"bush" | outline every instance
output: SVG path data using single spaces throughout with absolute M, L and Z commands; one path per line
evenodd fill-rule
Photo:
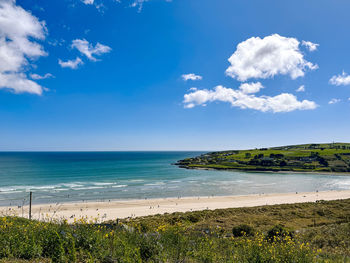
M 284 160 L 282 160 L 279 165 L 282 166 L 286 166 L 287 164 L 288 163 Z
M 287 237 L 294 238 L 294 231 L 288 229 L 280 225 L 277 225 L 268 231 L 267 235 L 267 239 L 272 241 L 277 237 Z
M 190 221 L 192 223 L 196 223 L 200 221 L 200 215 L 193 213 L 189 214 L 187 217 L 188 221 Z
M 254 231 L 253 227 L 250 226 L 245 224 L 244 224 L 237 226 L 233 227 L 232 232 L 232 233 L 234 237 L 249 236 L 254 236 Z

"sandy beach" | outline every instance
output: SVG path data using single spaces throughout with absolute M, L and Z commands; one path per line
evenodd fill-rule
M 45 204 L 33 204 L 32 209 L 32 218 L 41 220 L 48 219 L 66 219 L 70 222 L 83 217 L 94 220 L 97 218 L 99 222 L 110 220 L 115 220 L 119 218 L 136 217 L 168 213 L 195 211 L 209 209 L 209 210 L 231 208 L 281 204 L 309 202 L 314 202 L 318 200 L 333 200 L 346 199 L 350 198 L 350 190 L 332 191 L 314 192 L 294 193 L 264 194 L 237 196 L 223 196 L 168 198 L 159 199 L 127 200 L 116 200 L 104 202 L 85 202 L 67 203 Z M 28 217 L 28 206 L 20 207 L 0 207 L 0 214 L 5 215 L 14 215 Z

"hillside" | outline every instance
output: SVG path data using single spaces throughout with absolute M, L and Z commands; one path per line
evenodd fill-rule
M 350 199 L 333 201 L 320 201 L 313 203 L 291 204 L 245 208 L 238 208 L 178 213 L 125 219 L 99 224 L 97 219 L 89 221 L 85 219 L 77 219 L 74 224 L 69 224 L 65 221 L 54 221 L 49 218 L 43 222 L 16 217 L 0 216 L 0 262 L 24 262 L 28 263 L 41 262 L 131 262 L 184 262 L 193 263 L 240 262 L 244 263 L 259 262 L 283 263 L 328 262 L 350 262 Z
M 236 150 L 217 152 L 206 153 L 199 156 L 178 161 L 176 165 L 183 168 L 194 169 L 228 169 L 254 171 L 284 171 L 307 172 L 333 172 L 350 173 L 350 143 L 331 143 L 327 144 L 311 144 L 295 145 L 267 148 L 244 150 Z

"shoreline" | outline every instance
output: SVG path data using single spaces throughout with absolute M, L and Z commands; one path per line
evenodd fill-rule
M 282 173 L 303 174 L 316 174 L 323 175 L 346 176 L 350 176 L 350 172 L 336 172 L 316 171 L 301 171 L 283 170 L 279 171 L 273 170 L 251 170 L 247 169 L 247 170 L 242 169 L 228 168 L 222 168 L 202 167 L 191 167 L 181 166 L 176 164 L 172 164 L 177 166 L 182 169 L 195 170 L 199 170 L 220 171 L 234 171 L 252 173 Z
M 32 218 L 40 220 L 61 219 L 65 219 L 70 223 L 74 222 L 74 218 L 77 219 L 84 218 L 98 222 L 120 219 L 131 217 L 139 217 L 160 214 L 179 212 L 184 212 L 233 208 L 296 203 L 315 202 L 321 200 L 329 201 L 331 200 L 350 199 L 350 190 L 332 190 L 334 191 L 280 193 L 227 196 L 189 197 L 124 200 L 74 202 L 70 202 L 50 204 L 36 204 L 32 205 Z M 28 217 L 29 205 L 22 207 L 17 206 L 7 207 L 0 207 L 0 215 L 21 216 Z

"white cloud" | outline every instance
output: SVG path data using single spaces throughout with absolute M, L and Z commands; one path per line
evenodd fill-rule
M 296 110 L 309 110 L 317 108 L 317 104 L 315 102 L 306 100 L 300 101 L 292 94 L 287 93 L 283 93 L 273 97 L 267 96 L 256 96 L 253 94 L 247 94 L 240 90 L 235 90 L 230 88 L 226 88 L 222 86 L 218 86 L 211 90 L 197 90 L 190 93 L 184 95 L 184 100 L 185 108 L 192 108 L 198 105 L 202 105 L 207 103 L 216 101 L 227 102 L 231 104 L 232 106 L 241 108 L 242 109 L 252 109 L 264 112 L 288 112 Z
M 112 49 L 109 47 L 105 45 L 103 45 L 99 43 L 96 44 L 95 47 L 86 40 L 84 39 L 75 39 L 77 40 L 73 40 L 72 43 L 71 47 L 76 49 L 83 54 L 90 60 L 94 61 L 98 61 L 97 60 L 94 56 L 95 55 L 101 55 L 105 53 L 109 53 Z
M 30 76 L 32 79 L 39 80 L 44 79 L 51 78 L 55 77 L 50 73 L 46 73 L 46 74 L 42 76 L 43 75 L 35 74 L 30 74 Z
M 40 86 L 40 85 L 33 81 L 28 79 L 26 75 L 23 73 L 4 73 L 0 72 L 0 82 L 1 88 L 6 88 L 11 89 L 16 93 L 23 93 L 25 92 L 40 95 L 42 94 L 44 88 Z
M 183 74 L 182 77 L 182 78 L 184 81 L 191 80 L 195 81 L 196 80 L 202 80 L 202 76 L 191 73 L 187 74 Z
M 341 75 L 335 75 L 331 78 L 329 82 L 330 84 L 338 86 L 342 85 L 346 86 L 344 85 L 350 85 L 350 75 L 349 75 L 343 71 Z
M 320 44 L 313 43 L 309 41 L 304 41 L 303 39 L 302 44 L 303 46 L 307 47 L 310 52 L 316 51 L 319 45 Z
M 342 100 L 334 98 L 332 99 L 327 103 L 330 104 L 335 104 L 340 102 Z
M 302 85 L 295 91 L 298 92 L 305 92 L 305 87 L 306 86 Z
M 39 21 L 35 16 L 25 10 L 21 6 L 16 5 L 15 0 L 1 0 L 0 3 L 0 88 L 12 89 L 16 93 L 26 92 L 40 95 L 43 91 L 43 87 L 28 79 L 25 73 L 32 60 L 47 55 L 42 46 L 36 41 L 45 39 L 47 30 L 44 22 Z
M 262 84 L 259 82 L 255 82 L 257 83 L 245 83 L 241 84 L 239 88 L 242 92 L 246 94 L 255 93 L 259 92 L 262 88 L 264 88 Z
M 94 0 L 81 0 L 84 4 L 89 5 L 90 5 L 94 4 Z
M 62 61 L 60 58 L 58 62 L 61 67 L 66 68 L 77 69 L 79 65 L 83 65 L 84 64 L 82 60 L 78 57 L 74 60 Z
M 304 76 L 306 69 L 315 70 L 318 66 L 306 61 L 303 54 L 299 48 L 300 43 L 297 39 L 284 37 L 277 34 L 273 34 L 262 39 L 258 37 L 252 37 L 238 44 L 236 51 L 233 54 L 228 60 L 231 65 L 226 69 L 226 74 L 232 78 L 236 78 L 241 81 L 245 81 L 251 78 L 271 78 L 278 74 L 288 75 L 293 79 Z

